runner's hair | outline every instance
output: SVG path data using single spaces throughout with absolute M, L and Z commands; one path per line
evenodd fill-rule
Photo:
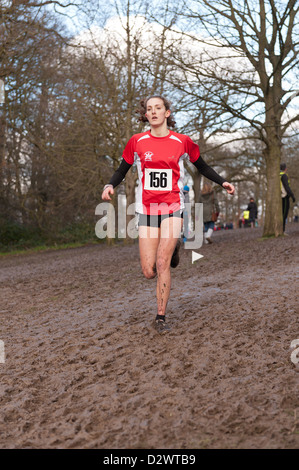
M 169 100 L 162 96 L 158 95 L 152 95 L 140 101 L 140 105 L 138 109 L 135 112 L 139 114 L 139 118 L 138 120 L 142 122 L 148 122 L 148 120 L 146 116 L 145 117 L 147 107 L 147 103 L 150 99 L 155 98 L 161 99 L 166 109 L 167 110 L 171 110 L 171 103 Z M 172 114 L 170 114 L 170 115 L 167 119 L 167 123 L 168 127 L 175 127 L 176 122 L 173 118 Z

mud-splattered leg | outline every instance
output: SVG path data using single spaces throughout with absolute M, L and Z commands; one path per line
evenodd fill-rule
M 139 226 L 139 243 L 140 261 L 142 270 L 144 275 L 147 279 L 151 279 L 155 277 L 157 273 L 156 270 L 156 259 L 160 236 L 160 229 L 156 227 Z
M 180 236 L 182 224 L 182 219 L 175 217 L 162 220 L 160 231 L 160 239 L 157 253 L 156 266 L 158 278 L 157 281 L 157 297 L 158 315 L 165 315 L 167 304 L 169 297 L 171 285 L 170 263 L 177 241 Z

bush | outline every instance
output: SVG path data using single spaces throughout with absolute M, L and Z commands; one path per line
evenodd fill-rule
M 90 241 L 94 241 L 98 239 L 95 234 L 95 229 L 93 224 L 83 223 L 79 223 L 75 224 L 72 224 L 60 229 L 54 234 L 49 235 L 46 237 L 47 243 L 52 243 L 61 244 L 82 242 L 83 243 Z
M 19 224 L 10 222 L 0 222 L 0 249 L 2 250 L 14 248 L 16 247 L 25 248 L 28 246 L 35 246 L 42 242 L 41 234 L 37 231 L 29 227 L 23 226 Z
M 5 252 L 9 252 L 13 250 L 34 248 L 40 246 L 45 246 L 62 245 L 76 243 L 86 243 L 99 241 L 95 234 L 94 225 L 92 224 L 83 223 L 73 224 L 50 233 L 40 231 L 31 227 L 27 227 L 20 224 L 4 221 L 6 222 L 0 222 L 0 251 Z

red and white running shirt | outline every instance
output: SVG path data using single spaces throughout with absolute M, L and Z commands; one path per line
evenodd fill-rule
M 146 132 L 136 134 L 131 137 L 126 146 L 123 153 L 123 157 L 126 162 L 131 165 L 136 162 L 139 180 L 136 197 L 136 212 L 143 214 L 168 214 L 184 208 L 183 185 L 184 187 L 184 169 L 183 160 L 187 158 L 193 163 L 196 162 L 200 155 L 199 147 L 186 135 L 170 131 L 168 135 L 164 137 L 154 137 L 149 130 Z

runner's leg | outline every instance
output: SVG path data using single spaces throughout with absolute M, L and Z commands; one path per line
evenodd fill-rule
M 157 227 L 139 226 L 139 247 L 141 267 L 144 275 L 147 279 L 155 278 L 156 274 L 156 261 L 157 253 L 159 242 L 159 237 L 160 229 Z
M 158 315 L 165 315 L 167 304 L 169 297 L 171 284 L 170 267 L 171 259 L 178 239 L 180 239 L 183 220 L 179 217 L 170 217 L 162 220 L 160 230 L 160 238 L 157 253 L 156 262 L 157 276 L 158 274 L 157 285 L 157 297 Z

